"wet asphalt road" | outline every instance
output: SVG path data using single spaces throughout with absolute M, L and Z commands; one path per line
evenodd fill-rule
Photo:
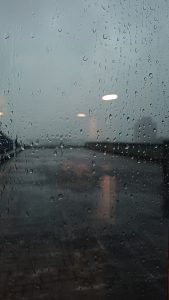
M 95 299 L 156 299 L 161 300 L 166 299 L 167 253 L 167 222 L 165 218 L 167 206 L 164 196 L 162 170 L 161 166 L 157 164 L 138 161 L 123 157 L 108 155 L 84 149 L 59 149 L 55 154 L 53 149 L 42 149 L 38 150 L 26 150 L 0 167 L 0 299 L 23 300 L 82 299 L 88 300 Z

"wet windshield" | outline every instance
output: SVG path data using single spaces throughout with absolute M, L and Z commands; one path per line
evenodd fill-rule
M 169 214 L 168 204 L 169 194 L 169 136 L 168 45 L 168 17 L 169 9 L 167 1 L 149 1 L 126 0 L 120 1 L 98 0 L 92 1 L 40 0 L 20 1 L 0 0 L 0 180 L 0 296 L 3 300 L 14 299 L 60 299 L 136 299 L 166 299 L 167 291 L 167 270 L 168 234 L 167 221 Z

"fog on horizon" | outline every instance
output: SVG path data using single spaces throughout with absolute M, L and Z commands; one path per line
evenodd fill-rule
M 0 0 L 0 63 L 1 67 L 0 82 L 0 117 L 1 127 L 3 131 L 14 138 L 16 135 L 25 142 L 38 141 L 66 140 L 71 143 L 90 141 L 137 141 L 137 138 L 149 140 L 158 140 L 169 137 L 169 99 L 168 48 L 169 44 L 168 33 L 168 2 L 164 0 L 160 2 L 156 0 L 139 1 L 135 0 L 118 1 L 102 0 L 89 1 L 43 0 L 30 1 L 22 0 Z M 102 97 L 108 94 L 118 94 L 118 99 L 110 101 L 102 101 Z M 141 136 L 138 129 L 145 125 L 149 129 Z M 79 118 L 78 114 L 85 114 Z

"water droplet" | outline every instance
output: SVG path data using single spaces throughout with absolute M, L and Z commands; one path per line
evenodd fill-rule
M 127 190 L 128 188 L 126 183 L 122 186 L 124 186 L 124 190 Z
M 54 156 L 58 155 L 57 154 L 57 150 L 54 151 Z
M 49 200 L 52 202 L 54 202 L 55 199 L 54 196 L 50 196 Z
M 89 116 L 92 116 L 92 111 L 93 110 L 89 109 Z
M 87 61 L 89 59 L 85 56 L 83 56 L 83 61 Z
M 153 78 L 153 74 L 151 73 L 149 73 L 149 77 L 152 79 Z
M 91 212 L 91 209 L 89 208 L 88 207 L 87 211 L 90 215 Z
M 80 133 L 82 134 L 83 133 L 83 129 L 80 129 Z
M 103 39 L 108 39 L 110 37 L 104 34 L 103 35 Z
M 58 199 L 59 201 L 63 200 L 63 194 L 61 193 L 58 194 Z
M 109 117 L 110 121 L 112 118 L 112 114 L 110 114 Z
M 3 39 L 8 39 L 10 37 L 9 33 L 5 33 L 3 37 L 5 38 Z
M 26 211 L 26 216 L 29 217 L 30 216 L 30 212 L 28 211 Z
M 38 138 L 35 142 L 35 145 L 38 146 L 39 145 L 39 141 Z

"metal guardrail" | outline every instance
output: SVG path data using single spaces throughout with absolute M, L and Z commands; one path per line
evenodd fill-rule
M 148 143 L 150 144 L 144 143 L 126 143 L 118 142 L 120 143 L 102 142 L 89 142 L 85 144 L 85 148 L 86 147 L 93 150 L 97 150 L 103 152 L 120 155 L 133 157 L 135 158 L 156 161 L 162 161 L 163 157 L 163 149 L 164 145 L 162 144 L 154 144 Z
M 10 151 L 5 152 L 2 154 L 0 154 L 0 161 L 1 163 L 8 159 L 9 159 L 14 156 L 14 151 L 12 150 Z
M 14 149 L 3 153 L 4 154 L 0 154 L 0 164 L 11 158 L 15 156 L 20 152 L 22 151 L 20 147 L 15 150 Z
M 168 185 L 168 190 L 169 188 L 169 141 L 165 141 L 164 143 L 163 158 L 163 167 L 164 179 L 164 183 Z
M 1 163 L 14 156 L 19 152 L 21 151 L 21 147 L 20 146 L 17 142 L 17 137 L 14 141 L 1 131 L 0 132 L 0 163 Z

